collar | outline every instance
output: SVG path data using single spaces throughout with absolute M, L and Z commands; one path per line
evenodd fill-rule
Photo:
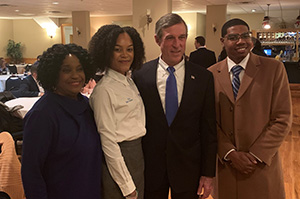
M 244 70 L 246 70 L 246 66 L 248 62 L 250 57 L 250 53 L 248 53 L 246 57 L 239 63 L 237 64 L 233 62 L 235 61 L 232 61 L 227 55 L 227 62 L 228 68 L 228 72 L 230 72 L 233 66 L 240 65 L 242 67 L 243 67 Z
M 175 71 L 179 70 L 180 68 L 184 66 L 185 61 L 185 57 L 183 55 L 183 59 L 180 61 L 182 62 L 180 62 L 174 66 L 173 66 L 175 69 Z M 170 66 L 164 62 L 161 57 L 160 55 L 159 60 L 159 66 L 160 66 L 166 71 L 168 70 L 166 69 Z
M 129 85 L 128 79 L 130 79 L 130 77 L 128 77 L 110 68 L 108 68 L 106 72 L 106 75 L 119 82 L 125 85 L 125 86 Z M 127 73 L 130 74 L 130 72 Z

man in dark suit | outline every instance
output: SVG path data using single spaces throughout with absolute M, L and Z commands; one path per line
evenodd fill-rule
M 214 52 L 210 50 L 208 50 L 205 46 L 205 39 L 203 36 L 199 36 L 195 38 L 195 46 L 196 50 L 190 53 L 190 56 L 189 61 L 190 61 L 196 64 L 204 67 L 207 68 L 212 65 L 216 63 L 216 57 Z
M 161 50 L 161 57 L 146 63 L 140 70 L 134 72 L 133 76 L 144 102 L 146 113 L 146 125 L 147 131 L 146 135 L 143 139 L 143 146 L 145 162 L 145 199 L 168 199 L 169 188 L 171 188 L 172 199 L 198 199 L 203 189 L 203 195 L 199 198 L 207 198 L 212 190 L 212 179 L 215 175 L 215 171 L 217 143 L 216 134 L 214 98 L 214 86 L 212 73 L 184 59 L 184 55 L 187 36 L 187 25 L 179 15 L 170 13 L 163 16 L 156 22 L 155 39 Z M 175 69 L 175 72 L 167 72 Z M 170 98 L 173 93 L 175 95 Z
M 18 90 L 12 91 L 13 95 L 16 97 L 36 97 L 41 96 L 44 94 L 44 90 L 42 88 L 38 83 L 36 79 L 37 79 L 37 71 L 38 63 L 39 62 L 35 63 L 30 67 L 30 72 L 31 74 L 27 76 L 27 77 L 23 79 Z

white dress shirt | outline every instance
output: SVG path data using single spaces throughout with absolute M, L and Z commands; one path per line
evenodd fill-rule
M 246 66 L 250 57 L 250 56 L 249 52 L 248 54 L 241 62 L 237 64 L 228 57 L 227 58 L 228 71 L 230 74 L 230 78 L 232 82 L 233 76 L 233 74 L 231 70 L 234 66 L 239 65 L 245 70 L 242 70 L 239 75 L 240 83 L 242 82 L 242 79 L 244 75 L 246 68 Z
M 165 101 L 166 85 L 166 81 L 169 75 L 169 73 L 167 69 L 169 66 L 161 59 L 161 55 L 158 62 L 157 73 L 157 87 L 161 100 L 162 105 L 165 112 Z M 185 65 L 184 57 L 181 62 L 174 66 L 175 70 L 174 74 L 176 79 L 177 86 L 178 100 L 178 107 L 179 107 L 181 100 L 183 91 L 184 83 L 185 70 L 184 63 Z
M 133 192 L 136 188 L 124 160 L 118 143 L 125 141 L 131 141 L 144 136 L 146 132 L 145 125 L 145 115 L 144 106 L 140 95 L 133 81 L 130 77 L 127 77 L 120 73 L 109 68 L 107 72 L 104 76 L 97 84 L 90 97 L 90 104 L 94 112 L 96 124 L 101 137 L 102 147 L 107 165 L 111 175 L 120 188 L 124 196 L 128 195 Z

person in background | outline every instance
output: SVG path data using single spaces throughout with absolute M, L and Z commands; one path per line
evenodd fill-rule
M 253 46 L 254 46 L 251 51 L 253 53 L 257 55 L 263 56 L 267 57 L 267 56 L 264 52 L 263 47 L 262 49 L 261 43 L 257 38 L 253 37 L 251 37 L 252 43 L 253 41 Z
M 212 190 L 212 180 L 215 175 L 217 144 L 214 98 L 214 86 L 212 74 L 204 68 L 185 60 L 184 54 L 186 45 L 187 33 L 187 27 L 185 22 L 179 15 L 170 13 L 163 16 L 156 22 L 155 29 L 155 40 L 161 51 L 161 55 L 156 59 L 149 62 L 145 63 L 141 69 L 134 72 L 134 79 L 143 99 L 146 112 L 146 125 L 147 131 L 146 135 L 143 139 L 143 146 L 145 161 L 145 199 L 167 199 L 170 189 L 172 199 L 190 199 L 207 198 L 210 194 Z
M 103 163 L 103 176 L 102 180 L 103 188 L 103 199 L 121 199 L 126 198 L 137 199 L 143 199 L 144 191 L 144 161 L 141 143 L 141 138 L 146 134 L 145 125 L 145 115 L 143 103 L 139 93 L 133 81 L 130 76 L 131 71 L 141 67 L 145 58 L 143 43 L 137 31 L 131 27 L 120 27 L 116 25 L 105 25 L 100 28 L 91 39 L 89 50 L 93 59 L 93 63 L 99 68 L 101 72 L 105 72 L 104 76 L 97 84 L 90 97 L 90 103 L 94 113 L 96 122 L 101 139 L 105 160 Z
M 202 36 L 197 36 L 195 39 L 195 46 L 196 50 L 190 53 L 189 60 L 189 61 L 201 66 L 207 68 L 212 65 L 216 63 L 216 57 L 214 52 L 210 50 L 207 49 L 205 45 L 205 38 Z
M 3 191 L 9 195 L 11 199 L 24 199 L 24 192 L 21 177 L 21 166 L 20 162 L 16 153 L 15 145 L 15 141 L 14 141 L 12 136 L 11 136 L 10 132 L 0 131 L 0 194 L 2 190 Z M 2 195 L 3 198 L 3 192 L 0 196 Z
M 221 52 L 219 56 L 218 57 L 218 62 L 222 61 L 223 60 L 227 57 L 227 54 L 225 48 L 223 47 Z
M 39 84 L 37 80 L 37 73 L 39 62 L 35 62 L 30 68 L 30 75 L 26 76 L 21 82 L 20 86 L 19 86 L 18 90 L 16 90 L 12 91 L 13 95 L 18 98 L 19 97 L 39 97 L 43 95 L 44 94 L 44 90 Z
M 283 176 L 279 152 L 279 148 L 290 129 L 292 122 L 292 111 L 291 98 L 289 84 L 285 68 L 283 63 L 271 58 L 256 55 L 251 52 L 253 46 L 248 24 L 240 19 L 236 18 L 228 21 L 222 26 L 221 41 L 228 55 L 226 59 L 212 66 L 208 69 L 213 73 L 215 82 L 216 112 L 218 135 L 218 199 L 248 199 L 261 198 L 284 199 L 285 197 Z
M 96 81 L 92 78 L 91 78 L 88 83 L 84 86 L 81 92 L 83 95 L 89 96 L 92 92 L 94 88 L 96 85 Z
M 68 199 L 66 198 L 79 199 L 85 198 L 92 199 L 101 199 L 101 146 L 100 139 L 93 116 L 93 113 L 88 102 L 88 98 L 80 94 L 80 92 L 85 83 L 95 74 L 95 70 L 92 65 L 87 51 L 81 47 L 75 44 L 55 44 L 44 52 L 41 58 L 38 69 L 38 79 L 46 92 L 34 105 L 30 111 L 26 114 L 24 124 L 23 150 L 22 157 L 22 177 L 26 198 L 31 199 Z
M 7 74 L 8 71 L 7 64 L 4 58 L 2 56 L 0 59 L 0 74 L 4 75 Z

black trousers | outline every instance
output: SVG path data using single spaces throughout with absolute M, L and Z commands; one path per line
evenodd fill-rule
M 153 191 L 150 192 L 150 191 L 145 190 L 145 195 L 144 199 L 168 199 L 169 191 L 171 191 L 171 199 L 197 199 L 200 197 L 197 195 L 197 191 L 198 187 L 191 188 L 193 189 L 193 190 L 185 192 L 181 192 L 179 193 L 172 189 L 172 187 L 171 187 L 166 173 L 162 185 L 159 190 Z

